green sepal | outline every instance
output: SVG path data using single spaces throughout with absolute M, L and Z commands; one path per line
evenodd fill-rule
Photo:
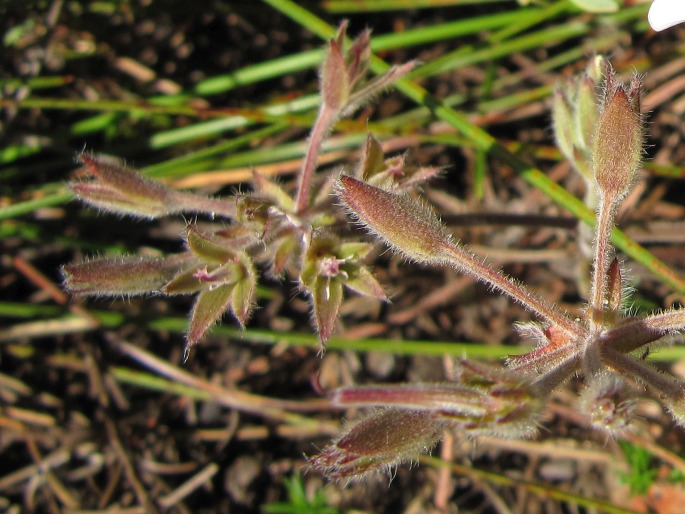
M 229 307 L 232 296 L 233 285 L 226 285 L 211 289 L 206 289 L 200 292 L 192 309 L 187 337 L 189 346 L 196 344 L 204 335 L 222 316 Z
M 574 132 L 574 119 L 572 113 L 572 107 L 565 90 L 559 86 L 554 89 L 553 96 L 552 114 L 554 131 L 558 147 L 566 157 L 573 163 L 575 159 L 574 144 L 575 137 Z
M 265 176 L 256 172 L 253 173 L 253 179 L 255 190 L 259 195 L 267 198 L 273 201 L 276 206 L 280 207 L 281 210 L 288 212 L 294 211 L 294 203 L 293 199 L 279 184 Z
M 181 272 L 170 281 L 162 288 L 162 292 L 168 295 L 194 294 L 202 289 L 203 285 L 196 275 L 197 269 L 193 268 Z
M 355 176 L 366 182 L 373 176 L 385 169 L 383 151 L 380 142 L 370 134 L 368 133 L 362 155 L 357 172 Z
M 299 242 L 296 238 L 296 234 L 288 234 L 278 240 L 273 242 L 272 247 L 276 249 L 273 254 L 271 272 L 276 276 L 280 276 L 286 269 L 291 262 L 294 262 L 299 246 Z
M 254 304 L 255 291 L 258 277 L 251 258 L 246 253 L 241 252 L 235 262 L 231 263 L 233 270 L 233 274 L 235 278 L 230 303 L 232 312 L 240 324 L 243 329 L 251 314 Z
M 228 247 L 230 240 L 222 239 L 216 237 L 212 235 L 201 234 L 194 226 L 188 226 L 186 239 L 189 250 L 201 260 L 221 264 L 235 257 L 235 252 Z
M 345 283 L 346 287 L 362 295 L 378 299 L 384 301 L 388 299 L 386 294 L 381 285 L 367 268 L 363 267 L 359 267 L 354 273 L 353 272 Z
M 575 115 L 575 121 L 577 146 L 584 149 L 586 154 L 586 159 L 588 159 L 599 120 L 599 109 L 597 101 L 597 96 L 596 85 L 589 76 L 580 78 L 578 85 Z
M 363 242 L 348 242 L 340 245 L 340 247 L 337 253 L 339 258 L 344 259 L 352 259 L 356 260 L 365 258 L 374 246 L 372 244 Z
M 328 340 L 333 331 L 338 315 L 343 298 L 343 285 L 340 279 L 335 278 L 319 277 L 316 281 L 311 291 L 315 318 L 320 340 L 323 345 Z

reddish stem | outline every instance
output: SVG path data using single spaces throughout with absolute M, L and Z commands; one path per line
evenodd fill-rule
M 337 111 L 328 107 L 325 103 L 321 107 L 310 136 L 307 150 L 299 176 L 295 209 L 299 214 L 307 208 L 312 179 L 322 144 L 331 127 L 337 118 Z

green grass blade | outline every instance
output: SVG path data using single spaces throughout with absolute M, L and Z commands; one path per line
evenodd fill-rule
M 62 204 L 74 198 L 72 192 L 62 189 L 56 192 L 52 191 L 47 193 L 39 198 L 22 202 L 18 202 L 7 206 L 0 207 L 0 220 L 13 218 L 31 213 L 41 208 L 52 207 Z
M 491 4 L 498 3 L 505 3 L 506 0 L 360 0 L 326 0 L 323 5 L 324 9 L 329 12 L 338 14 L 343 13 L 355 13 L 402 10 L 411 9 L 434 8 L 454 6 Z

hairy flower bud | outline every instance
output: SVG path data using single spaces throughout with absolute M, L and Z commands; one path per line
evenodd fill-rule
M 84 168 L 93 178 L 92 180 L 78 181 L 71 184 L 72 190 L 82 201 L 110 212 L 153 218 L 177 212 L 178 204 L 173 201 L 173 191 L 158 183 L 145 178 L 138 173 L 126 167 L 115 159 L 100 157 L 95 157 L 84 153 L 79 156 L 79 160 L 84 164 Z
M 322 98 L 326 106 L 335 111 L 340 111 L 347 102 L 350 94 L 350 80 L 347 69 L 341 46 L 334 38 L 329 43 L 324 62 L 321 69 L 321 73 L 320 86 Z
M 138 172 L 126 166 L 116 159 L 82 153 L 78 158 L 84 165 L 82 171 L 88 174 L 90 178 L 71 182 L 70 186 L 73 192 L 84 202 L 108 212 L 142 217 L 153 218 L 184 212 L 206 213 L 213 217 L 217 215 L 229 217 L 235 217 L 235 206 L 233 202 L 226 202 L 220 199 L 203 197 L 192 193 L 173 190 L 160 183 L 144 177 Z
M 131 296 L 159 292 L 163 286 L 177 274 L 194 261 L 187 253 L 163 258 L 134 256 L 99 258 L 78 263 L 69 264 L 62 267 L 65 287 L 70 293 L 81 296 L 98 296 L 103 295 L 112 296 L 116 295 Z
M 641 81 L 635 76 L 627 88 L 619 84 L 612 69 L 608 67 L 605 80 L 605 89 L 604 98 L 592 150 L 593 172 L 600 194 L 616 203 L 628 194 L 634 184 L 641 161 L 643 146 L 643 134 L 640 107 Z
M 451 242 L 451 237 L 434 212 L 424 205 L 406 195 L 392 193 L 372 186 L 348 176 L 342 175 L 339 180 L 337 193 L 353 215 L 370 230 L 382 238 L 391 246 L 418 262 L 426 262 L 441 263 L 445 246 Z
M 334 480 L 347 480 L 361 478 L 369 473 L 388 471 L 395 465 L 416 458 L 419 454 L 428 450 L 438 441 L 447 424 L 435 413 L 423 411 L 406 411 L 394 409 L 384 409 L 376 412 L 356 423 L 342 437 L 319 454 L 310 459 L 309 466 Z

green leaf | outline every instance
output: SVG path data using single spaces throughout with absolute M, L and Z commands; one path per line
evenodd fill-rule
M 25 36 L 34 31 L 36 24 L 35 19 L 29 18 L 22 23 L 11 27 L 5 34 L 3 38 L 3 45 L 8 48 L 9 48 L 15 45 Z

